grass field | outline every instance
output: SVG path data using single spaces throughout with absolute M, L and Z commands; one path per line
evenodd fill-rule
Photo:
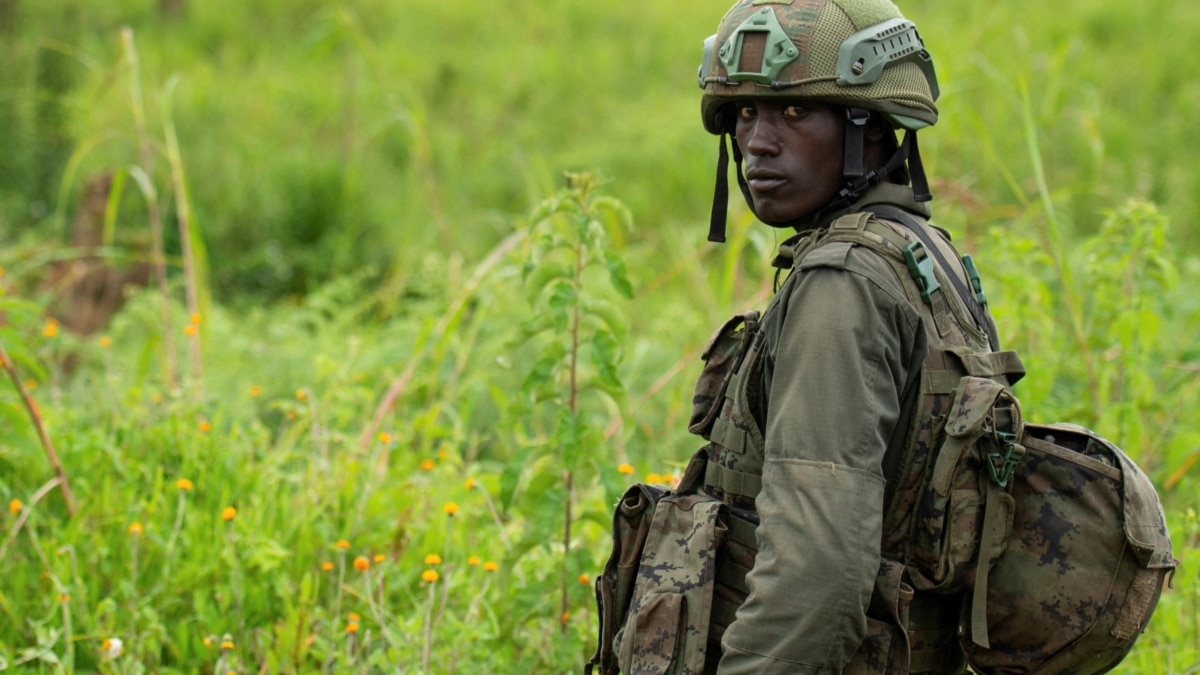
M 721 320 L 769 298 L 774 233 L 734 205 L 727 246 L 704 243 L 717 143 L 700 128 L 695 74 L 702 39 L 713 31 L 727 4 L 516 2 L 488 8 L 430 1 L 191 3 L 174 19 L 148 1 L 38 3 L 7 0 L 0 16 L 0 339 L 17 377 L 0 387 L 0 622 L 0 669 L 40 672 L 576 672 L 592 648 L 595 617 L 589 584 L 607 555 L 610 504 L 632 480 L 671 481 L 700 441 L 685 432 L 699 350 Z M 1200 82 L 1188 76 L 1200 10 L 1156 0 L 1136 6 L 1109 0 L 955 6 L 921 0 L 903 5 L 933 51 L 943 90 L 941 123 L 922 135 L 923 155 L 935 180 L 935 216 L 979 262 L 1002 333 L 1031 371 L 1016 390 L 1030 419 L 1084 423 L 1120 444 L 1148 471 L 1163 497 L 1181 570 L 1121 673 L 1186 673 L 1200 665 L 1200 592 L 1196 578 L 1200 386 L 1198 176 Z M 100 329 L 83 335 L 61 324 L 70 262 L 92 255 L 123 271 L 151 260 L 156 222 L 166 249 L 165 292 L 153 277 Z M 95 211 L 102 245 L 86 252 L 70 242 L 86 204 L 84 185 L 104 174 L 117 186 Z M 566 171 L 599 175 L 584 194 L 563 192 Z M 56 472 L 34 422 L 41 422 L 62 470 Z

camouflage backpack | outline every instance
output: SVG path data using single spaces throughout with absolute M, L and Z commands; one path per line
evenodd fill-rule
M 805 258 L 822 247 L 837 244 L 869 247 L 891 263 L 900 279 L 911 279 L 910 300 L 925 316 L 930 345 L 922 373 L 921 392 L 904 451 L 887 478 L 897 486 L 885 506 L 882 574 L 895 575 L 892 598 L 880 609 L 874 596 L 867 616 L 904 625 L 909 635 L 879 642 L 870 633 L 848 672 L 906 673 L 921 645 L 908 609 L 913 597 L 945 597 L 962 606 L 955 623 L 961 650 L 977 673 L 1101 673 L 1119 664 L 1147 625 L 1166 579 L 1176 566 L 1161 506 L 1150 480 L 1119 448 L 1082 426 L 1026 424 L 1011 387 L 1025 372 L 1015 352 L 991 352 L 953 338 L 953 326 L 982 311 L 986 303 L 972 262 L 950 265 L 948 238 L 904 212 L 887 207 L 842 218 L 795 245 L 794 273 L 803 273 Z M 715 673 L 720 636 L 746 592 L 745 573 L 754 563 L 753 515 L 738 507 L 758 493 L 754 475 L 712 468 L 737 431 L 755 423 L 731 383 L 757 355 L 757 312 L 735 317 L 718 331 L 705 353 L 706 367 L 697 386 L 691 429 L 711 441 L 692 460 L 678 490 L 633 486 L 614 514 L 614 552 L 595 584 L 601 624 L 598 649 L 587 670 L 599 665 L 601 673 Z

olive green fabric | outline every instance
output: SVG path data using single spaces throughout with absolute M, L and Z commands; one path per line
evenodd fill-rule
M 880 565 L 884 487 L 882 464 L 889 448 L 902 449 L 910 422 L 901 414 L 915 390 L 927 348 L 926 331 L 890 264 L 867 249 L 832 243 L 804 257 L 801 273 L 790 275 L 762 318 L 767 351 L 762 372 L 767 400 L 762 464 L 763 486 L 755 502 L 762 522 L 757 531 L 759 553 L 748 580 L 750 594 L 724 636 L 720 673 L 841 673 L 867 634 L 866 612 Z M 920 213 L 925 210 L 913 201 L 909 187 L 883 185 L 868 193 L 862 204 L 889 203 Z M 719 460 L 737 470 L 754 450 L 741 455 L 722 453 Z M 832 213 L 819 224 L 825 225 L 844 213 Z
M 701 104 L 701 113 L 706 130 L 719 135 L 722 130 L 718 115 L 721 107 L 732 101 L 756 98 L 794 99 L 807 98 L 876 110 L 886 114 L 897 127 L 916 129 L 937 123 L 938 111 L 930 84 L 920 66 L 910 61 L 902 61 L 887 66 L 877 81 L 860 85 L 839 85 L 836 73 L 839 49 L 844 41 L 855 33 L 889 19 L 902 18 L 899 9 L 888 0 L 796 0 L 762 3 L 752 0 L 742 0 L 731 8 L 719 26 L 706 69 L 708 75 Z M 729 72 L 720 55 L 721 48 L 738 27 L 751 16 L 765 10 L 773 12 L 799 52 L 799 56 L 783 67 L 775 79 L 787 86 L 772 86 L 751 81 L 731 82 L 725 80 Z

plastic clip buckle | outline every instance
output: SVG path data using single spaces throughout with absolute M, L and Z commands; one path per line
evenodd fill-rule
M 1024 447 L 1017 444 L 1017 436 L 1012 433 L 991 431 L 992 436 L 1005 448 L 1003 452 L 995 451 L 987 453 L 987 466 L 990 479 L 1001 488 L 1007 487 L 1013 476 L 1017 465 L 1024 454 Z
M 976 299 L 982 307 L 987 307 L 987 300 L 984 292 L 982 288 L 981 278 L 972 256 L 969 254 L 962 256 L 962 260 L 973 289 Z
M 941 288 L 935 276 L 933 262 L 920 241 L 914 241 L 903 250 L 906 263 L 913 278 L 917 283 L 921 291 L 921 296 L 925 303 L 932 305 L 932 294 Z

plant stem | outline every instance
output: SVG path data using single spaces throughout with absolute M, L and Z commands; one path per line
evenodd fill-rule
M 24 404 L 38 434 L 40 442 L 57 477 L 58 484 L 61 489 L 68 516 L 73 517 L 75 513 L 74 499 L 68 483 L 68 477 L 55 451 L 50 438 L 46 431 L 36 404 L 20 379 L 13 362 L 0 343 L 0 362 L 8 374 Z

